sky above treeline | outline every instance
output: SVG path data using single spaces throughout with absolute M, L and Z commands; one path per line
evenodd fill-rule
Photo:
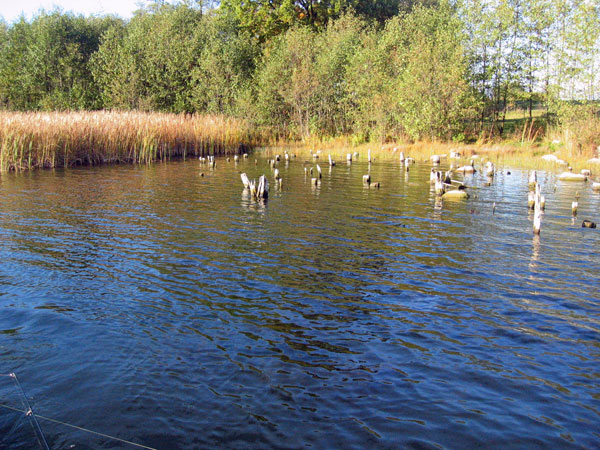
M 77 14 L 82 14 L 86 16 L 92 15 L 103 15 L 112 14 L 117 15 L 123 18 L 130 18 L 135 10 L 136 10 L 145 2 L 138 0 L 15 0 L 0 0 L 0 17 L 4 19 L 7 23 L 11 23 L 19 19 L 23 13 L 28 21 L 41 10 L 51 11 L 58 7 L 65 12 L 71 11 Z

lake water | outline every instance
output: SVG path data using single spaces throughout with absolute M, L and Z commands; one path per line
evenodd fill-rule
M 339 164 L 331 170 L 324 161 L 321 184 L 313 187 L 304 173 L 304 160 L 279 163 L 284 185 L 276 190 L 266 158 L 254 155 L 238 164 L 219 159 L 214 170 L 195 161 L 0 174 L 0 374 L 16 373 L 51 448 L 136 448 L 126 443 L 68 427 L 46 417 L 154 448 L 318 448 L 597 448 L 600 444 L 600 236 L 597 230 L 580 228 L 584 218 L 600 222 L 600 198 L 587 183 L 560 183 L 552 172 L 539 175 L 547 203 L 540 238 L 532 236 L 532 217 L 527 208 L 527 172 L 498 173 L 490 187 L 480 173 L 468 178 L 470 201 L 438 204 L 428 184 L 430 164 L 418 163 L 407 174 L 397 162 Z M 35 448 L 37 440 L 29 418 L 11 408 L 24 410 L 21 397 L 12 378 L 0 375 L 0 448 Z M 244 194 L 239 171 L 254 177 L 268 173 L 272 191 L 267 203 L 255 203 Z M 381 190 L 364 188 L 361 176 L 369 171 Z M 579 191 L 579 216 L 573 220 L 570 205 Z

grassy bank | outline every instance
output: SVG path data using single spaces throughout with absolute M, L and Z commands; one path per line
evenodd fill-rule
M 461 144 L 433 142 L 421 142 L 410 144 L 403 143 L 373 144 L 368 144 L 353 146 L 345 139 L 338 139 L 325 142 L 317 142 L 306 144 L 293 144 L 276 146 L 264 149 L 268 156 L 286 152 L 296 154 L 299 159 L 312 160 L 312 154 L 319 152 L 319 160 L 327 166 L 329 154 L 336 162 L 345 162 L 348 153 L 358 152 L 358 158 L 366 160 L 369 150 L 373 159 L 385 161 L 399 158 L 400 152 L 421 162 L 429 162 L 432 155 L 445 155 L 449 157 L 452 151 L 460 153 L 461 157 L 453 162 L 457 164 L 468 161 L 474 157 L 492 161 L 498 167 L 504 167 L 528 169 L 564 171 L 570 166 L 574 171 L 578 172 L 582 169 L 591 169 L 593 173 L 595 164 L 587 162 L 596 155 L 592 150 L 582 151 L 581 148 L 567 141 L 561 140 L 558 133 L 553 140 L 548 142 L 521 142 L 513 140 L 507 140 L 490 143 Z M 563 164 L 544 160 L 542 155 L 552 154 L 567 164 Z
M 220 116 L 100 111 L 101 112 L 28 113 L 0 112 L 0 171 L 50 167 L 65 167 L 74 165 L 125 162 L 142 163 L 179 157 L 215 154 L 233 154 L 265 142 L 262 136 L 255 132 L 243 121 Z

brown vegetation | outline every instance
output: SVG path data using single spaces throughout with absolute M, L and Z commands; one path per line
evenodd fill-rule
M 82 164 L 95 164 L 121 162 L 146 163 L 153 161 L 194 155 L 223 154 L 239 153 L 247 148 L 263 143 L 262 137 L 253 132 L 244 121 L 220 116 L 127 112 L 102 112 L 31 113 L 0 112 L 0 170 L 15 170 L 45 167 L 64 167 Z

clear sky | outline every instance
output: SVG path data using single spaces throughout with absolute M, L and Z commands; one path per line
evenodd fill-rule
M 60 7 L 64 12 L 70 11 L 87 16 L 93 14 L 99 15 L 110 14 L 115 14 L 124 18 L 130 18 L 135 10 L 139 8 L 139 4 L 145 3 L 139 0 L 0 0 L 0 15 L 8 24 L 20 18 L 21 12 L 25 14 L 26 19 L 30 19 L 42 8 L 50 11 L 56 6 Z

